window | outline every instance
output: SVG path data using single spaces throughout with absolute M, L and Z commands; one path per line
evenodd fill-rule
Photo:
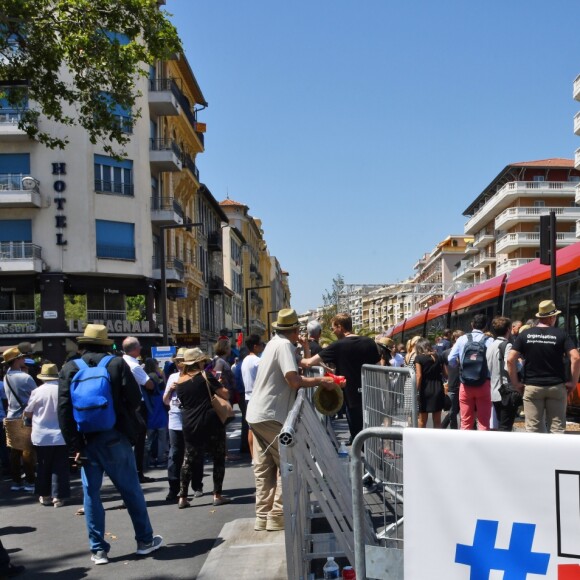
M 580 182 L 580 176 L 574 175 L 570 176 L 569 175 L 568 181 L 571 182 Z
M 131 110 L 116 103 L 115 102 L 110 94 L 106 92 L 101 92 L 100 95 L 102 100 L 107 108 L 109 113 L 113 115 L 116 119 L 120 129 L 123 133 L 132 134 L 133 130 L 133 119 Z
M 534 207 L 545 207 L 545 201 L 543 200 L 535 200 L 534 203 Z
M 96 220 L 96 254 L 98 258 L 116 259 L 123 260 L 135 260 L 134 227 L 133 223 L 116 222 L 104 220 Z
M 545 177 L 544 176 L 536 175 L 537 176 L 533 176 L 533 181 L 536 182 L 543 182 L 545 181 Z
M 129 160 L 118 161 L 110 157 L 99 155 L 94 155 L 95 191 L 99 193 L 108 193 L 133 196 L 133 185 L 132 178 L 133 162 Z
M 32 243 L 32 229 L 31 220 L 0 220 L 0 242 L 19 242 Z
M 0 154 L 0 190 L 18 190 L 22 189 L 21 184 L 22 177 L 30 175 L 30 156 L 27 152 L 22 154 Z

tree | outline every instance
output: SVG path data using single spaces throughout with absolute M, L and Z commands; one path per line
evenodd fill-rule
M 0 16 L 0 105 L 21 113 L 19 127 L 31 137 L 51 148 L 65 148 L 69 138 L 49 134 L 38 129 L 37 121 L 40 115 L 67 126 L 81 126 L 87 131 L 91 142 L 105 141 L 105 151 L 115 155 L 115 143 L 123 147 L 130 138 L 127 129 L 140 114 L 135 102 L 140 96 L 136 83 L 138 76 L 149 76 L 149 66 L 157 60 L 166 60 L 182 50 L 177 31 L 154 0 L 3 0 Z M 119 109 L 129 112 L 128 119 L 119 122 Z M 28 99 L 33 106 L 28 108 Z
M 322 337 L 332 343 L 336 338 L 332 332 L 331 323 L 333 317 L 339 312 L 339 308 L 341 301 L 341 296 L 344 285 L 344 277 L 338 273 L 332 281 L 332 287 L 330 291 L 326 290 L 323 295 L 323 313 L 320 321 L 322 328 Z

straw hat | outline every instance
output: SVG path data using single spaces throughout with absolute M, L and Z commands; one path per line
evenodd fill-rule
M 184 347 L 180 347 L 177 351 L 174 357 L 175 360 L 178 360 L 183 361 L 183 360 L 185 353 L 188 350 Z
M 12 347 L 4 351 L 3 355 L 4 359 L 4 363 L 9 364 L 13 361 L 19 358 L 25 357 L 27 355 L 21 352 L 18 347 Z
M 84 335 L 76 338 L 77 342 L 80 344 L 89 344 L 109 346 L 113 344 L 114 340 L 108 338 L 108 334 L 106 326 L 97 324 L 88 324 L 84 331 Z
M 183 357 L 183 364 L 187 366 L 193 365 L 200 362 L 210 361 L 212 359 L 199 348 L 194 348 L 185 350 Z
M 538 318 L 542 318 L 554 316 L 561 314 L 561 311 L 557 309 L 555 303 L 551 300 L 546 300 L 539 303 L 538 312 L 535 316 Z
M 48 381 L 57 380 L 59 377 L 59 373 L 58 368 L 56 364 L 43 364 L 41 368 L 41 372 L 37 376 L 37 378 L 44 381 Z
M 395 343 L 394 342 L 391 338 L 382 336 L 377 338 L 376 339 L 376 343 L 380 346 L 389 349 L 393 347 Z
M 272 324 L 272 328 L 276 330 L 291 330 L 299 327 L 300 325 L 296 311 L 293 309 L 283 309 L 278 312 L 277 321 Z
M 313 401 L 314 405 L 319 412 L 324 415 L 331 416 L 335 415 L 341 408 L 343 404 L 344 397 L 342 389 L 338 386 L 332 390 L 325 389 L 320 385 L 316 390 L 313 396 Z

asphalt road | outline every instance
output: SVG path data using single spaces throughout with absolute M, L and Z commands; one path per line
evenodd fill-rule
M 169 504 L 164 500 L 168 490 L 166 470 L 151 470 L 146 474 L 155 478 L 155 482 L 143 485 L 154 533 L 164 536 L 164 546 L 150 556 L 140 557 L 135 555 L 136 544 L 130 519 L 115 489 L 106 476 L 103 484 L 102 495 L 106 511 L 106 527 L 111 547 L 108 565 L 96 566 L 91 562 L 84 517 L 74 514 L 82 504 L 82 490 L 78 476 L 73 477 L 71 498 L 64 507 L 57 508 L 41 506 L 36 495 L 10 492 L 11 482 L 5 477 L 0 484 L 0 536 L 14 563 L 26 565 L 26 572 L 18 578 L 73 580 L 84 578 L 155 578 L 159 580 L 178 578 L 196 578 L 200 571 L 211 549 L 221 543 L 220 532 L 226 523 L 254 516 L 254 482 L 249 455 L 227 463 L 223 493 L 233 498 L 233 503 L 218 507 L 213 507 L 211 464 L 206 463 L 205 470 L 204 489 L 209 492 L 201 498 L 191 500 L 192 508 L 178 510 L 176 503 Z M 239 436 L 228 439 L 228 446 L 234 452 L 239 449 Z M 239 430 L 239 419 L 227 427 L 230 435 Z M 243 560 L 243 553 L 239 552 L 240 564 Z

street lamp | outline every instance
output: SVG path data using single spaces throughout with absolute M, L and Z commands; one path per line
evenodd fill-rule
M 159 248 L 160 255 L 161 285 L 161 296 L 160 298 L 161 314 L 163 325 L 163 345 L 168 345 L 168 331 L 167 308 L 167 291 L 166 268 L 165 245 L 165 230 L 174 229 L 185 229 L 191 232 L 193 227 L 203 227 L 203 223 L 199 222 L 200 223 L 191 223 L 164 225 L 159 226 L 161 232 Z
M 250 318 L 249 299 L 249 295 L 250 291 L 270 288 L 269 284 L 263 286 L 251 287 L 245 289 L 245 295 L 246 317 L 246 336 L 250 336 Z

